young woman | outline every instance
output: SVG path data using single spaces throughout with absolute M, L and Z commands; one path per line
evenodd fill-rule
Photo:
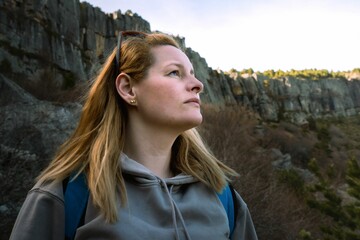
M 235 172 L 214 157 L 206 148 L 195 128 L 202 122 L 199 93 L 203 90 L 203 85 L 195 76 L 192 64 L 173 38 L 164 34 L 148 34 L 137 32 L 120 32 L 118 45 L 110 56 L 91 87 L 84 105 L 79 123 L 74 133 L 62 146 L 54 159 L 38 178 L 38 182 L 28 194 L 14 226 L 11 239 L 65 239 L 65 233 L 65 208 L 69 203 L 64 201 L 64 189 L 75 179 L 84 177 L 89 193 L 81 224 L 76 226 L 75 239 L 230 239 L 257 239 L 253 224 L 246 205 L 239 195 L 234 191 L 234 203 L 236 215 L 234 229 L 230 230 L 227 213 L 217 194 L 223 191 L 230 177 L 235 176 Z

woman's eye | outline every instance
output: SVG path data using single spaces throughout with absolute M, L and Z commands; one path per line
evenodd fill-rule
M 172 71 L 167 75 L 171 76 L 175 76 L 179 77 L 180 76 L 180 72 L 177 70 L 173 70 L 175 71 Z

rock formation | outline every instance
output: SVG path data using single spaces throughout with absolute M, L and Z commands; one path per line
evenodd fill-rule
M 241 77 L 236 74 L 230 74 L 232 83 L 232 89 L 236 99 L 245 104 L 249 105 L 259 112 L 262 117 L 267 120 L 276 121 L 285 119 L 296 124 L 306 124 L 308 118 L 340 117 L 344 117 L 356 115 L 360 113 L 360 80 L 356 79 L 340 79 L 330 78 L 315 80 L 290 77 L 284 77 L 280 79 L 268 79 L 261 75 L 254 74 L 246 78 Z
M 0 215 L 2 219 L 0 226 L 2 230 L 0 234 L 0 239 L 8 239 L 16 216 L 28 191 L 34 183 L 34 179 L 47 164 L 58 147 L 71 133 L 76 126 L 80 111 L 81 105 L 77 103 L 56 104 L 45 101 L 38 100 L 26 92 L 15 83 L 0 74 L 0 183 Z
M 62 0 L 34 1 L 30 2 L 13 0 L 5 0 L 0 3 L 1 14 L 0 23 L 0 70 L 3 75 L 32 92 L 27 86 L 31 85 L 33 89 L 51 83 L 52 87 L 64 89 L 70 88 L 79 82 L 88 81 L 100 67 L 106 57 L 115 46 L 117 33 L 121 30 L 135 29 L 147 32 L 151 31 L 149 23 L 138 15 L 128 11 L 123 13 L 119 10 L 113 13 L 105 14 L 100 9 L 85 2 L 80 3 L 79 0 Z M 203 102 L 220 105 L 229 104 L 245 104 L 258 111 L 264 119 L 274 121 L 284 118 L 299 124 L 306 123 L 306 119 L 328 116 L 347 116 L 360 113 L 360 81 L 356 80 L 334 79 L 322 79 L 317 81 L 288 77 L 280 79 L 267 79 L 263 76 L 253 74 L 244 78 L 237 74 L 226 74 L 222 71 L 209 68 L 204 58 L 190 48 L 186 47 L 184 38 L 176 37 L 193 63 L 198 78 L 203 82 L 205 88 L 202 98 Z

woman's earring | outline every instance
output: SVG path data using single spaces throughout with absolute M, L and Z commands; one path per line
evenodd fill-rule
M 136 102 L 136 100 L 135 99 L 131 99 L 130 102 L 130 104 L 135 104 Z

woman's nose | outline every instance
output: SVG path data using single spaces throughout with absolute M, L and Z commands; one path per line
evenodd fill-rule
M 192 82 L 191 92 L 192 91 L 196 91 L 194 92 L 198 93 L 202 92 L 204 87 L 201 81 L 199 80 L 195 77 L 193 77 Z

